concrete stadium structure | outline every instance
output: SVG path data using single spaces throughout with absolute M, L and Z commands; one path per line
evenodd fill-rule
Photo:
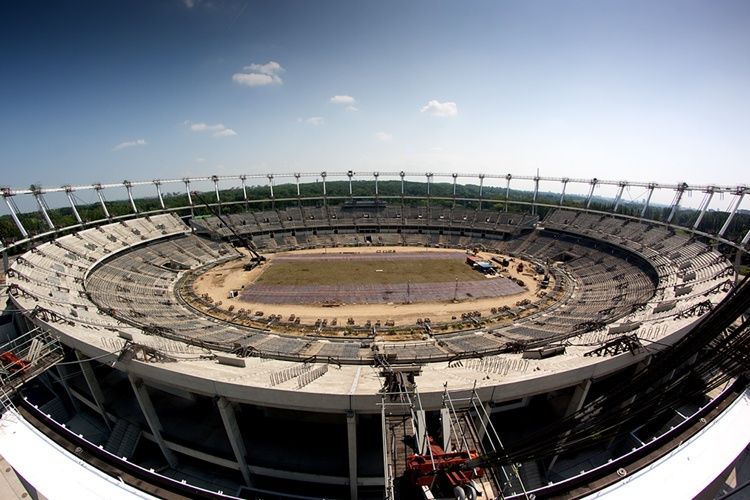
M 301 174 L 202 178 L 27 190 L 4 190 L 4 199 L 24 239 L 4 249 L 12 335 L 42 335 L 22 372 L 6 371 L 3 394 L 19 392 L 18 412 L 112 474 L 127 474 L 153 494 L 217 497 L 406 498 L 410 490 L 401 483 L 407 454 L 427 450 L 430 439 L 440 440 L 443 450 L 476 450 L 481 455 L 499 457 L 542 427 L 572 418 L 608 393 L 651 369 L 651 361 L 688 337 L 695 326 L 735 290 L 736 270 L 722 250 L 745 254 L 750 232 L 737 243 L 724 237 L 748 188 L 525 177 L 478 175 L 479 197 L 455 197 L 459 175 L 446 175 L 455 196 L 438 197 L 429 191 L 437 174 L 424 174 L 424 196 L 405 196 L 404 173 L 373 173 L 374 192 L 356 198 L 353 194 L 354 173 L 323 173 L 320 196 L 300 196 Z M 192 276 L 217 264 L 241 258 L 238 239 L 248 239 L 261 255 L 298 249 L 368 246 L 414 246 L 486 250 L 536 263 L 554 278 L 554 287 L 537 302 L 504 309 L 465 328 L 427 329 L 418 339 L 390 341 L 372 326 L 355 325 L 350 336 L 305 332 L 286 335 L 275 323 L 212 318 L 186 296 Z M 686 441 L 697 420 L 745 410 L 745 379 L 733 376 L 732 382 L 683 401 L 659 420 L 609 427 L 613 439 L 583 449 L 573 448 L 570 430 L 557 435 L 536 460 L 485 462 L 484 493 L 497 497 L 579 495 L 597 492 L 664 456 L 677 435 Z M 714 235 L 698 228 L 715 192 L 734 196 L 722 228 Z M 193 216 L 200 207 L 190 187 L 200 181 L 214 186 L 215 208 L 244 207 L 220 218 Z M 32 198 L 51 231 L 30 238 L 19 216 L 16 198 Z M 65 192 L 79 225 L 55 228 L 44 195 Z M 683 194 L 691 189 L 706 193 L 692 228 L 672 225 Z M 80 219 L 72 192 L 91 189 L 98 196 L 105 220 L 86 222 Z M 622 215 L 622 194 L 628 186 L 641 186 L 649 192 L 640 216 Z M 653 193 L 661 189 L 675 192 L 665 220 L 644 219 Z M 110 218 L 103 192 L 125 188 L 133 214 Z M 140 213 L 132 188 L 152 184 L 162 209 Z M 161 189 L 168 184 L 184 184 L 189 205 L 166 209 Z M 600 185 L 617 186 L 608 210 L 592 210 L 593 191 Z M 538 203 L 540 181 L 561 183 L 558 204 Z M 517 202 L 509 196 L 512 181 L 532 182 L 531 201 Z M 349 196 L 329 197 L 325 186 L 333 177 L 349 181 Z M 260 200 L 247 197 L 246 181 L 268 180 L 268 195 Z M 482 188 L 490 177 L 507 183 L 505 197 L 486 197 Z M 222 185 L 240 182 L 244 198 L 231 204 L 221 199 Z M 274 184 L 285 178 L 295 181 L 297 197 L 275 198 Z M 567 205 L 565 187 L 577 183 L 590 187 L 587 197 Z M 383 195 L 377 184 L 389 176 L 402 182 L 401 195 Z M 714 480 L 735 460 L 738 450 L 727 449 L 715 464 Z M 694 495 L 712 486 L 705 482 L 694 486 Z

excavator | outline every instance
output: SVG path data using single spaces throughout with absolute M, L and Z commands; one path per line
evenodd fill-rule
M 251 257 L 249 262 L 246 263 L 243 267 L 244 271 L 249 271 L 263 264 L 266 260 L 266 258 L 258 253 L 253 244 L 243 236 L 237 233 L 232 226 L 225 220 L 217 209 L 209 204 L 205 198 L 198 191 L 193 191 L 192 195 L 205 205 L 205 206 L 232 234 L 236 240 L 240 242 L 241 246 L 247 250 Z

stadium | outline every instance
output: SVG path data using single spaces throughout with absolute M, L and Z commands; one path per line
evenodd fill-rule
M 714 498 L 749 443 L 750 374 L 750 287 L 738 272 L 746 261 L 750 238 L 741 204 L 749 188 L 494 174 L 458 174 L 353 171 L 201 177 L 2 191 L 18 237 L 3 247 L 7 303 L 0 328 L 5 435 L 0 436 L 0 452 L 33 489 L 48 496 L 40 462 L 19 449 L 61 449 L 71 470 L 86 469 L 97 494 L 197 498 L 627 498 L 643 494 Z M 697 209 L 683 209 L 684 196 L 696 193 L 703 197 Z M 729 209 L 713 210 L 712 199 L 727 196 Z M 631 189 L 644 192 L 636 202 L 624 200 Z M 664 483 L 681 469 L 681 484 Z M 96 197 L 94 204 L 83 204 L 84 193 Z

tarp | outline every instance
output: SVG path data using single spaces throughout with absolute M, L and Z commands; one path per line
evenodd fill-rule
M 43 495 L 51 500 L 64 499 L 78 500 L 85 499 L 99 500 L 104 498 L 129 500 L 138 499 L 154 499 L 154 497 L 138 490 L 113 477 L 109 476 L 68 452 L 49 439 L 21 417 L 16 411 L 11 409 L 5 412 L 0 420 L 0 453 L 15 471 Z

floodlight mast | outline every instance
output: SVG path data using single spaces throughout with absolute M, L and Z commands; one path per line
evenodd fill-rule
M 267 259 L 258 253 L 248 239 L 237 233 L 231 225 L 227 223 L 220 213 L 212 206 L 206 200 L 198 191 L 192 191 L 192 195 L 205 205 L 206 207 L 232 234 L 251 255 L 251 261 L 249 266 L 246 266 L 247 270 L 254 268 L 262 264 Z

